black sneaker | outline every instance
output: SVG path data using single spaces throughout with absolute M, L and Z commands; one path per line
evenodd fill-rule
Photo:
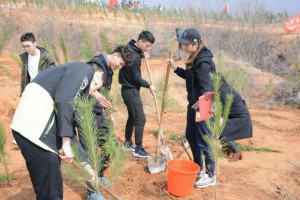
M 144 158 L 149 156 L 149 153 L 145 151 L 145 150 L 142 145 L 140 146 L 135 148 L 134 157 L 137 157 Z
M 135 147 L 131 140 L 127 141 L 126 140 L 123 147 L 125 151 L 135 151 Z

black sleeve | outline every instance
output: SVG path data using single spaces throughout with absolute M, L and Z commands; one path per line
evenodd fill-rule
M 72 137 L 73 135 L 73 126 L 74 110 L 74 106 L 73 102 L 75 96 L 83 94 L 88 94 L 91 81 L 93 77 L 94 71 L 92 68 L 88 68 L 84 66 L 78 66 L 74 67 L 70 67 L 66 71 L 58 86 L 57 87 L 55 95 L 55 105 L 57 116 L 58 136 L 65 137 L 63 136 Z
M 185 69 L 179 67 L 178 66 L 174 72 L 180 77 L 184 79 L 186 79 L 185 74 Z
M 209 73 L 212 72 L 212 68 L 211 64 L 206 62 L 203 62 L 198 64 L 202 66 L 196 67 L 196 74 L 199 86 L 203 89 L 202 93 L 207 92 L 213 92 L 213 86 Z
M 150 86 L 150 85 L 146 80 L 142 79 L 141 74 L 141 59 L 139 55 L 136 55 L 133 64 L 130 66 L 128 66 L 130 74 L 130 76 L 132 79 L 132 80 L 137 86 L 142 87 L 149 88 Z

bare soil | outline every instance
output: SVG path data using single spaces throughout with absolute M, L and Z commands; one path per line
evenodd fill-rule
M 288 107 L 271 107 L 268 111 L 260 106 L 251 105 L 250 110 L 254 127 L 254 138 L 238 141 L 243 144 L 256 147 L 266 147 L 282 151 L 280 153 L 258 152 L 243 152 L 244 159 L 230 164 L 224 157 L 219 164 L 218 197 L 225 200 L 240 199 L 252 199 L 275 200 L 287 199 L 294 200 L 300 198 L 300 150 L 299 146 L 300 140 L 300 109 Z M 0 183 L 0 199 L 11 200 L 27 200 L 36 199 L 24 160 L 18 147 L 10 142 L 13 138 L 9 126 L 19 100 L 20 82 L 20 67 L 13 60 L 9 54 L 5 52 L 0 57 L 0 65 L 8 68 L 9 74 L 0 69 L 0 86 L 1 90 L 0 101 L 0 120 L 5 126 L 7 138 L 6 153 L 10 156 L 9 171 L 14 174 L 10 186 L 4 183 Z M 147 159 L 134 158 L 129 152 L 123 173 L 115 181 L 110 190 L 123 199 L 133 200 L 146 199 L 178 199 L 167 192 L 167 172 L 155 174 L 150 174 L 147 168 Z M 146 89 L 141 92 L 151 99 L 144 98 L 147 121 L 144 136 L 144 146 L 147 151 L 155 152 L 156 140 L 152 133 L 153 129 L 159 129 L 152 100 Z M 185 110 L 179 112 L 167 108 L 163 126 L 165 131 L 177 135 L 183 135 L 185 128 Z M 64 200 L 70 200 L 86 199 L 86 190 L 64 177 Z M 126 108 L 122 104 L 118 107 L 116 134 L 120 142 L 124 142 L 124 129 L 127 117 Z M 194 189 L 191 196 L 182 198 L 192 200 L 205 199 L 209 200 L 214 198 L 214 187 L 209 187 L 205 189 Z M 168 140 L 168 144 L 175 158 L 189 160 L 178 141 Z M 165 65 L 165 61 L 151 60 L 149 62 L 154 74 L 165 72 L 165 68 L 160 67 Z M 185 93 L 176 89 L 175 84 L 171 82 L 170 89 L 177 98 L 180 105 L 185 105 Z M 0 173 L 4 173 L 4 168 L 0 165 Z M 112 198 L 103 192 L 107 200 Z M 143 69 L 143 76 L 147 77 L 145 69 Z M 176 79 L 172 74 L 171 80 Z

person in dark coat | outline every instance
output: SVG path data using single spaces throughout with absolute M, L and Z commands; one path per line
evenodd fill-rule
M 191 106 L 198 101 L 199 96 L 209 96 L 213 90 L 213 86 L 209 74 L 211 72 L 216 73 L 215 65 L 212 59 L 213 55 L 210 50 L 206 47 L 197 30 L 193 29 L 186 29 L 183 33 L 181 38 L 177 40 L 183 45 L 183 51 L 191 54 L 186 64 L 186 70 L 180 68 L 175 65 L 173 60 L 170 61 L 171 66 L 176 74 L 186 80 L 186 87 L 188 94 L 188 103 L 189 101 L 188 111 L 186 135 L 191 146 L 194 157 L 194 161 L 203 169 L 203 163 L 201 158 L 202 152 L 207 156 L 207 145 L 205 141 L 198 137 L 203 135 L 207 127 L 199 122 L 195 122 L 195 110 L 191 109 Z M 233 140 L 248 138 L 252 137 L 252 124 L 250 114 L 244 101 L 236 90 L 226 82 L 222 76 L 222 78 L 220 90 L 222 103 L 225 104 L 227 94 L 233 94 L 234 98 L 229 116 L 225 128 L 221 134 L 221 137 L 224 137 L 230 147 L 234 152 L 232 157 L 228 160 L 232 162 L 242 158 L 242 154 Z M 200 180 L 194 185 L 197 187 L 204 187 L 213 183 L 209 178 L 213 172 L 209 172 L 208 176 L 202 174 Z M 198 127 L 202 126 L 202 130 L 188 128 L 193 126 Z M 207 164 L 210 165 L 212 160 L 208 159 L 206 162 L 206 171 L 207 169 Z M 205 133 L 209 135 L 209 130 Z
M 216 184 L 216 178 L 214 174 L 215 170 L 215 163 L 209 151 L 209 145 L 205 138 L 207 136 L 212 138 L 212 135 L 204 121 L 196 122 L 196 110 L 191 107 L 198 101 L 200 96 L 213 92 L 213 86 L 210 79 L 209 72 L 213 71 L 213 66 L 208 61 L 212 60 L 213 55 L 209 49 L 205 47 L 197 30 L 191 28 L 185 30 L 180 38 L 178 38 L 178 42 L 182 45 L 183 50 L 188 54 L 190 54 L 188 61 L 186 63 L 186 68 L 184 69 L 175 65 L 173 60 L 169 61 L 172 68 L 177 75 L 186 81 L 187 98 L 188 102 L 187 111 L 187 122 L 185 134 L 190 145 L 195 163 L 199 165 L 200 169 L 205 172 L 203 164 L 202 155 L 205 154 L 205 163 L 206 173 L 198 173 L 200 179 L 195 183 L 195 187 L 205 188 L 205 187 Z
M 181 61 L 183 58 L 183 53 L 182 44 L 178 42 L 178 61 Z M 185 29 L 177 28 L 175 30 L 177 39 L 177 41 L 179 37 L 180 38 L 184 30 Z
M 23 93 L 19 104 L 14 115 L 11 126 L 13 135 L 18 145 L 25 160 L 36 195 L 36 200 L 50 200 L 54 199 L 59 200 L 63 200 L 63 185 L 60 167 L 60 158 L 69 163 L 73 161 L 74 156 L 70 146 L 71 138 L 75 137 L 74 129 L 73 125 L 75 108 L 73 104 L 75 97 L 82 95 L 89 95 L 97 99 L 100 105 L 103 105 L 103 96 L 97 90 L 103 85 L 105 73 L 103 73 L 103 68 L 96 65 L 80 62 L 72 62 L 53 68 L 46 69 L 38 74 L 35 79 L 28 84 Z M 113 57 L 107 65 L 112 69 L 117 69 L 121 67 L 132 63 L 133 57 L 133 52 L 126 46 L 122 46 L 128 50 L 124 51 L 118 48 L 109 56 Z M 59 149 L 64 151 L 64 156 L 58 154 Z
M 245 101 L 241 97 L 239 93 L 222 78 L 222 82 L 220 90 L 222 103 L 225 105 L 226 99 L 226 94 L 232 94 L 234 97 L 233 101 L 226 125 L 222 133 L 221 134 L 221 138 L 225 138 L 229 148 L 227 152 L 229 157 L 229 162 L 233 162 L 244 159 L 243 158 L 242 152 L 234 141 L 237 140 L 249 138 L 253 137 L 252 123 L 250 113 L 247 107 Z M 233 152 L 233 155 L 230 153 Z
M 155 39 L 152 33 L 148 31 L 143 31 L 139 34 L 138 41 L 130 40 L 128 45 L 134 52 L 134 63 L 127 67 L 122 68 L 119 73 L 119 82 L 122 86 L 121 91 L 122 97 L 127 108 L 128 113 L 128 117 L 125 129 L 125 141 L 124 146 L 126 149 L 134 151 L 134 157 L 146 158 L 149 154 L 143 147 L 142 143 L 143 141 L 143 135 L 146 119 L 140 95 L 140 87 L 148 88 L 153 95 L 155 91 L 155 87 L 151 85 L 145 80 L 141 76 L 141 60 L 144 56 L 149 57 L 148 52 L 155 41 Z M 135 136 L 135 146 L 133 145 L 132 140 L 132 136 L 134 130 Z

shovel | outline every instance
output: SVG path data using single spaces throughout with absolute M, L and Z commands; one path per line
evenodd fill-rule
M 181 138 L 182 146 L 184 150 L 188 156 L 190 161 L 192 161 L 192 158 L 190 154 L 187 149 L 188 149 L 190 145 L 189 144 L 186 138 L 187 137 L 182 136 Z
M 165 169 L 165 161 L 173 159 L 172 153 L 171 153 L 170 149 L 166 146 L 165 141 L 163 137 L 163 133 L 162 126 L 164 113 L 165 105 L 165 101 L 167 93 L 167 89 L 169 78 L 170 70 L 170 66 L 168 66 L 167 69 L 166 79 L 165 81 L 163 97 L 162 104 L 161 112 L 161 116 L 159 116 L 158 106 L 157 102 L 156 95 L 154 95 L 155 105 L 156 105 L 157 115 L 159 122 L 159 127 L 158 140 L 156 148 L 156 151 L 154 155 L 148 156 L 148 168 L 151 174 L 166 170 Z M 148 72 L 150 77 L 150 81 L 153 86 L 153 84 L 149 66 L 147 60 L 145 59 Z M 162 142 L 162 147 L 160 148 L 160 152 L 158 152 L 159 147 Z M 170 51 L 169 56 L 171 59 L 171 53 Z

